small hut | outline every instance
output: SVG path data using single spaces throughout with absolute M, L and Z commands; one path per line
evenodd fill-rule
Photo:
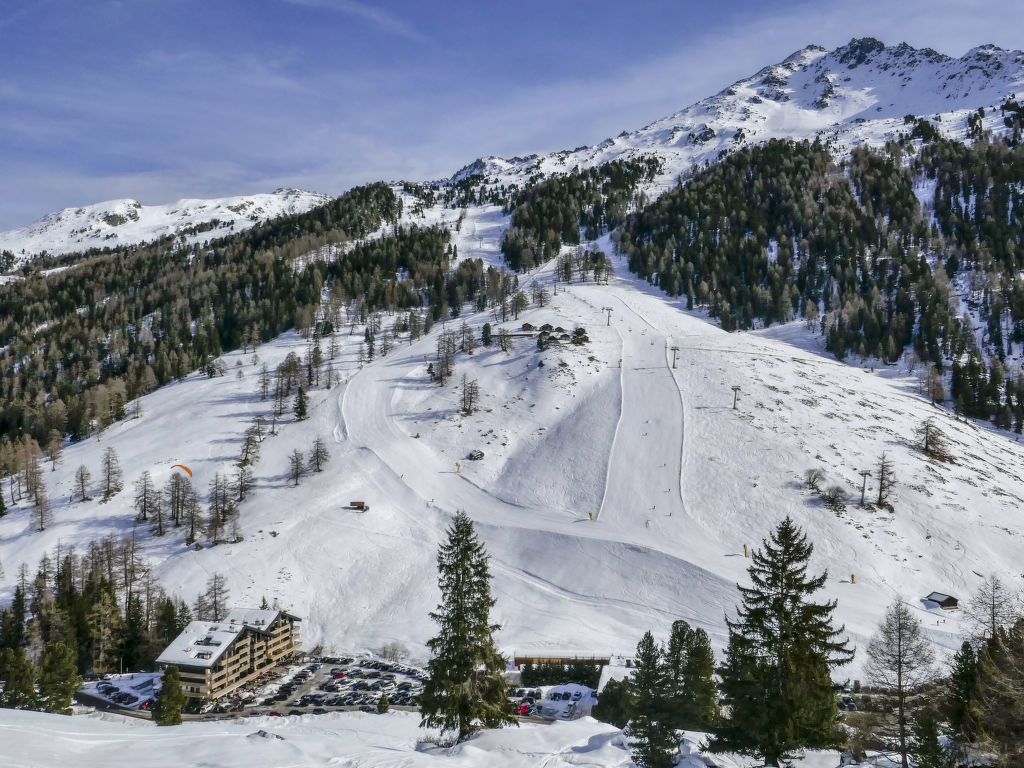
M 932 592 L 924 599 L 935 603 L 944 610 L 952 610 L 958 608 L 958 599 L 952 596 L 942 593 L 936 592 Z

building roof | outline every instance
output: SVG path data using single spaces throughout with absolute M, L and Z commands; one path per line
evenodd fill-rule
M 925 599 L 929 600 L 934 602 L 941 603 L 951 600 L 955 602 L 958 600 L 956 598 L 946 594 L 937 592 L 931 592 Z
M 222 621 L 192 621 L 185 628 L 167 647 L 157 659 L 157 663 L 206 668 L 213 667 L 219 658 L 246 629 L 266 633 L 269 626 L 282 614 L 293 619 L 299 618 L 278 610 L 244 609 L 232 610 Z

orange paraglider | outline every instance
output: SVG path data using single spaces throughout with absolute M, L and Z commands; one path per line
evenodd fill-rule
M 192 473 L 191 471 L 187 466 L 179 464 L 174 464 L 176 465 L 172 465 L 172 468 L 179 467 L 183 469 L 183 470 L 187 472 L 190 478 L 192 477 Z

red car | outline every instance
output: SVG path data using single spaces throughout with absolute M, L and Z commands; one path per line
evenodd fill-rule
M 346 676 L 344 672 L 340 672 L 333 675 L 333 679 L 341 679 L 345 677 Z
M 516 713 L 518 715 L 526 715 L 529 710 L 529 704 L 521 704 L 517 706 Z
M 277 711 L 270 711 L 267 716 L 278 717 L 282 717 L 284 716 L 281 712 Z

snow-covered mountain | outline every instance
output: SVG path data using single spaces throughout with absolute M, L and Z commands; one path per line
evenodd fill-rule
M 49 214 L 26 226 L 0 233 L 0 249 L 14 252 L 19 261 L 45 251 L 54 254 L 143 243 L 169 235 L 180 235 L 202 240 L 242 231 L 259 222 L 284 215 L 304 212 L 331 199 L 329 195 L 293 189 L 282 188 L 270 193 L 210 199 L 184 199 L 161 205 L 144 205 L 133 199 L 114 200 L 76 208 L 67 208 Z
M 504 182 L 521 182 L 534 173 L 549 174 L 639 155 L 657 155 L 666 162 L 658 187 L 673 183 L 677 174 L 734 148 L 775 138 L 813 139 L 819 136 L 841 154 L 860 142 L 879 144 L 909 129 L 903 120 L 908 114 L 937 120 L 940 131 L 955 138 L 965 136 L 967 115 L 983 106 L 989 114 L 985 127 L 999 127 L 990 109 L 1024 89 L 1024 52 L 987 45 L 978 46 L 956 59 L 928 48 L 918 49 L 903 43 L 889 47 L 874 38 L 860 38 L 832 51 L 813 44 L 701 101 L 637 130 L 574 150 L 507 159 L 488 157 L 479 159 L 454 174 L 452 182 L 477 173 Z
M 838 614 L 861 649 L 890 601 L 901 595 L 912 603 L 934 644 L 949 649 L 960 643 L 956 618 L 919 598 L 935 590 L 967 598 L 992 571 L 1020 588 L 1024 448 L 1004 432 L 953 417 L 921 396 L 920 371 L 843 364 L 821 353 L 820 340 L 797 322 L 755 333 L 729 334 L 637 279 L 617 260 L 611 285 L 581 283 L 555 289 L 551 263 L 520 278 L 523 289 L 540 280 L 554 295 L 548 307 L 531 309 L 505 329 L 519 332 L 522 322 L 587 331 L 591 340 L 582 348 L 565 342 L 541 354 L 534 339 L 518 339 L 509 355 L 490 346 L 457 359 L 455 379 L 442 389 L 426 375 L 438 331 L 414 342 L 405 337 L 387 357 L 362 364 L 363 325 L 337 334 L 339 384 L 310 391 L 309 420 L 287 422 L 263 444 L 255 495 L 241 504 L 242 542 L 186 548 L 180 529 L 160 538 L 143 535 L 141 548 L 165 588 L 191 601 L 212 573 L 224 572 L 238 606 L 273 598 L 305 617 L 304 638 L 340 651 L 399 641 L 420 655 L 433 627 L 426 613 L 437 601 L 434 553 L 452 512 L 467 510 L 492 554 L 501 648 L 627 652 L 649 627 L 663 637 L 676 617 L 706 629 L 719 650 L 726 638 L 723 615 L 737 603 L 736 582 L 747 578 L 744 545 L 755 546 L 783 516 L 792 515 L 817 546 L 814 569 L 831 571 L 825 593 L 838 600 Z M 504 161 L 489 157 L 459 172 L 515 178 L 654 151 L 667 159 L 663 184 L 684 168 L 742 142 L 823 133 L 840 141 L 878 141 L 904 128 L 904 114 L 942 115 L 941 128 L 958 132 L 969 109 L 996 104 L 1024 82 L 1023 54 L 984 46 L 958 59 L 867 39 L 830 52 L 812 46 L 677 114 L 592 148 Z M 290 333 L 245 354 L 226 354 L 230 376 L 212 379 L 198 373 L 143 397 L 142 415 L 66 449 L 63 464 L 46 473 L 56 522 L 38 533 L 26 501 L 0 520 L 0 600 L 8 600 L 22 562 L 32 568 L 57 546 L 130 533 L 136 521 L 129 489 L 107 503 L 71 501 L 75 471 L 82 464 L 97 473 L 102 452 L 111 445 L 123 459 L 127 489 L 147 470 L 161 486 L 178 463 L 190 466 L 201 494 L 216 474 L 231 474 L 245 429 L 271 408 L 256 392 L 259 364 L 306 352 L 306 341 Z M 495 206 L 471 207 L 464 216 L 436 205 L 414 215 L 406 205 L 406 221 L 449 226 L 460 256 L 501 266 L 499 246 L 508 218 Z M 874 469 L 883 451 L 894 462 L 898 481 L 891 511 L 858 505 L 863 471 Z M 331 441 L 331 465 L 295 486 L 286 475 L 289 453 L 307 449 L 318 434 Z M 914 429 L 933 415 L 953 445 L 954 462 L 937 465 L 915 447 Z M 809 468 L 819 468 L 852 499 L 845 512 L 830 512 L 800 481 Z M 479 381 L 483 394 L 479 413 L 461 417 L 455 385 L 463 373 Z M 477 338 L 492 314 L 463 314 Z M 347 508 L 352 498 L 371 504 L 366 515 Z M 464 461 L 472 449 L 485 451 L 482 461 Z M 258 204 L 238 214 L 241 227 Z M 733 409 L 733 385 L 740 388 L 739 408 Z M 612 254 L 607 236 L 595 245 Z
M 860 142 L 879 144 L 908 129 L 903 119 L 907 114 L 935 119 L 941 132 L 954 137 L 965 136 L 967 115 L 983 106 L 989 112 L 985 127 L 1000 128 L 992 108 L 1024 89 L 1024 51 L 981 45 L 958 58 L 904 44 L 888 46 L 873 38 L 860 38 L 832 51 L 813 44 L 701 101 L 642 128 L 577 149 L 505 159 L 492 156 L 475 160 L 455 173 L 449 183 L 480 173 L 493 182 L 522 184 L 537 174 L 548 175 L 640 155 L 656 155 L 664 160 L 663 171 L 649 190 L 649 196 L 674 184 L 680 172 L 744 145 L 781 137 L 800 139 L 823 138 L 841 155 Z M 193 240 L 234 233 L 276 216 L 305 211 L 330 199 L 326 194 L 281 188 L 273 193 L 213 199 L 186 199 L 163 205 L 145 206 L 129 198 L 53 212 L 26 226 L 0 233 L 0 250 L 13 251 L 20 261 L 42 252 L 63 253 L 98 247 L 133 244 L 180 232 Z

